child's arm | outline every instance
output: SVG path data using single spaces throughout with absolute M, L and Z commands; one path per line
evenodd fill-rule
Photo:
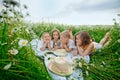
M 49 41 L 48 43 L 47 47 L 48 45 L 48 50 L 52 50 L 52 49 Z
M 110 33 L 108 31 L 105 36 L 103 37 L 105 38 L 102 38 L 99 44 L 101 44 L 103 46 L 105 42 L 106 42 L 110 35 Z
M 44 51 L 47 45 L 47 43 L 44 43 L 42 47 L 39 49 L 42 51 Z
M 90 54 L 92 49 L 94 46 L 94 44 L 92 42 L 84 52 L 81 51 L 80 55 L 81 53 L 81 56 L 85 56 Z M 79 50 L 80 50 L 80 49 L 79 48 Z
M 73 56 L 77 56 L 79 52 L 78 53 L 78 49 L 77 48 L 73 54 Z
M 61 47 L 60 46 L 56 46 L 55 45 L 54 50 L 61 49 Z
M 64 45 L 64 50 L 65 48 L 66 52 L 70 52 L 72 49 L 73 48 L 68 48 L 67 45 Z

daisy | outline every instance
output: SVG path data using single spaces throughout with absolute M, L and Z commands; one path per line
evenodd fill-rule
M 17 49 L 13 49 L 8 51 L 9 52 L 13 55 L 14 55 L 18 54 L 18 50 Z
M 28 42 L 27 40 L 21 39 L 21 41 L 20 39 L 18 43 L 20 47 L 26 46 Z

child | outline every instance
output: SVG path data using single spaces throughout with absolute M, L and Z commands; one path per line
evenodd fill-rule
M 70 35 L 68 31 L 63 31 L 61 34 L 60 38 L 61 44 L 61 49 L 65 49 L 67 53 L 68 52 L 71 52 L 73 48 L 74 49 L 75 48 L 74 43 L 74 42 L 70 37 Z
M 48 32 L 44 32 L 42 36 L 42 39 L 38 44 L 37 50 L 40 51 L 45 51 L 46 49 L 51 50 L 52 50 L 53 46 L 53 41 L 52 43 L 51 38 Z
M 54 50 L 59 49 L 60 49 L 60 32 L 56 29 L 55 28 L 52 32 L 52 36 L 53 46 Z
M 70 38 L 73 39 L 72 28 L 71 26 L 68 30 L 69 34 L 70 34 Z
M 88 33 L 85 31 L 84 31 L 77 33 L 75 36 L 75 40 L 76 50 L 73 55 L 76 56 L 79 52 L 80 56 L 84 56 L 83 57 L 88 55 L 96 49 L 98 49 L 102 47 L 105 42 L 108 38 L 109 36 L 109 32 L 107 33 L 106 34 L 104 38 L 99 42 L 101 43 L 92 42 L 90 37 Z

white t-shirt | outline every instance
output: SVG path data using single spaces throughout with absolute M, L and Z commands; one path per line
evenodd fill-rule
M 37 51 L 41 51 L 40 48 L 42 48 L 42 47 L 44 43 L 44 41 L 42 40 L 40 41 L 39 41 L 37 49 Z M 53 41 L 50 41 L 50 45 L 52 49 L 53 47 Z M 46 49 L 47 51 L 47 48 Z
M 69 39 L 69 41 L 67 45 L 68 48 L 75 48 L 75 45 L 73 40 L 71 39 Z

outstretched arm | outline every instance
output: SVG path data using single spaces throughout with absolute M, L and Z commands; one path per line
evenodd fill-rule
M 91 42 L 87 49 L 83 52 L 82 53 L 82 49 L 79 49 L 79 52 L 81 56 L 85 56 L 90 54 L 94 46 L 93 42 L 92 44 Z
M 64 50 L 65 48 L 66 52 L 70 52 L 72 49 L 73 48 L 68 48 L 67 45 L 64 45 Z

